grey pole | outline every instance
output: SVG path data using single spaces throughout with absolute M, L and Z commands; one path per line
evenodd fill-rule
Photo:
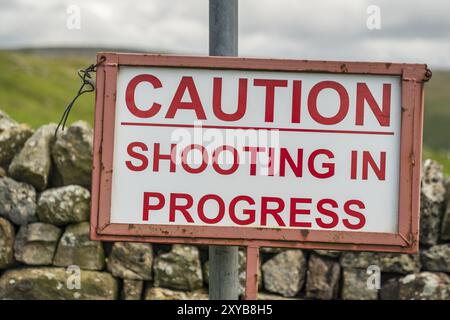
M 209 55 L 214 56 L 238 56 L 238 0 L 209 0 Z M 232 246 L 209 246 L 209 298 L 212 300 L 237 300 L 239 295 L 238 290 L 238 247 Z
M 209 55 L 214 56 L 238 56 L 238 0 L 209 0 Z

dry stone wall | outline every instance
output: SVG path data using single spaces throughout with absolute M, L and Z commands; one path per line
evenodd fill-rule
M 48 124 L 34 131 L 27 125 L 18 123 L 0 111 L 0 299 L 207 299 L 208 273 L 209 275 L 207 246 L 161 245 L 143 243 L 101 242 L 89 240 L 89 223 L 92 147 L 92 130 L 86 122 L 76 122 L 55 138 L 55 124 Z M 423 165 L 421 200 L 421 218 L 420 253 L 416 255 L 361 252 L 342 252 L 319 250 L 286 250 L 278 248 L 262 248 L 259 275 L 260 299 L 450 299 L 450 181 L 445 182 L 441 165 L 431 160 L 426 160 Z M 245 277 L 245 255 L 240 251 L 240 292 L 244 293 Z M 381 271 L 380 283 L 369 272 Z

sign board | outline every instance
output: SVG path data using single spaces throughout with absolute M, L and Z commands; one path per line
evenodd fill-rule
M 277 60 L 214 57 L 193 57 L 100 53 L 97 59 L 107 58 L 98 68 L 95 125 L 91 227 L 91 238 L 107 240 L 304 248 L 414 252 L 418 246 L 419 197 L 423 107 L 423 82 L 427 77 L 426 65 L 406 64 Z

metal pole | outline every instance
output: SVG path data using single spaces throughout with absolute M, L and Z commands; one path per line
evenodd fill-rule
M 214 56 L 238 56 L 238 0 L 209 0 L 209 55 Z
M 209 55 L 214 56 L 238 56 L 238 0 L 209 0 Z M 237 300 L 239 295 L 238 290 L 238 247 L 232 246 L 209 246 L 209 298 L 212 300 Z

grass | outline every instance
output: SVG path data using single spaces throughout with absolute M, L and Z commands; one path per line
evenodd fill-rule
M 450 152 L 446 151 L 438 150 L 434 150 L 427 147 L 424 147 L 423 153 L 422 156 L 423 159 L 432 159 L 438 162 L 443 165 L 444 173 L 445 177 L 450 177 Z
M 427 83 L 425 85 L 425 102 L 424 125 L 424 144 L 431 149 L 438 150 L 445 150 L 450 151 L 450 71 L 438 71 L 433 73 L 432 79 Z
M 81 82 L 76 73 L 77 69 L 86 67 L 94 61 L 83 59 L 40 56 L 20 53 L 0 52 L 0 108 L 10 115 L 13 119 L 30 125 L 35 128 L 43 124 L 51 122 L 58 122 L 64 110 L 79 89 Z M 87 93 L 79 98 L 70 115 L 69 123 L 79 119 L 86 120 L 93 125 L 94 93 Z
M 78 69 L 86 67 L 94 62 L 95 56 L 93 59 L 38 55 L 19 52 L 0 52 L 0 108 L 19 122 L 27 123 L 35 128 L 50 122 L 58 122 L 64 110 L 76 93 L 80 85 L 80 80 L 76 73 Z M 450 71 L 434 71 L 433 78 L 425 85 L 424 150 L 424 158 L 430 157 L 444 164 L 446 174 L 450 176 Z M 79 98 L 71 112 L 68 123 L 81 119 L 93 124 L 94 104 L 94 93 L 87 93 Z

